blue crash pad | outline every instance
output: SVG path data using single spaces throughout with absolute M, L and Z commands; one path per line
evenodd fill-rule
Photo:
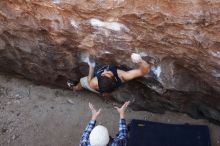
M 136 120 L 132 120 L 129 127 L 129 137 L 128 146 L 211 146 L 211 145 L 208 126 L 202 125 L 177 124 L 167 124 L 148 121 Z

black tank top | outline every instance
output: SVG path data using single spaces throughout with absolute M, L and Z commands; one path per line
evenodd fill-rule
M 105 69 L 106 70 L 111 71 L 116 79 L 116 86 L 113 88 L 117 88 L 121 86 L 122 84 L 122 82 L 120 78 L 118 77 L 117 68 L 115 65 L 105 65 L 99 69 L 95 72 L 95 75 L 97 78 L 99 80 L 101 76 Z M 102 93 L 104 92 L 99 88 L 100 89 L 99 92 Z

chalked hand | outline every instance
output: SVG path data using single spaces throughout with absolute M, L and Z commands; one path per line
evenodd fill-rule
M 132 62 L 137 63 L 139 63 L 142 59 L 140 55 L 136 53 L 132 53 L 131 57 L 132 61 Z

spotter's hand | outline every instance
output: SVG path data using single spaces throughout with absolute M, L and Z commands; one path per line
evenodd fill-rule
M 101 109 L 97 110 L 94 108 L 93 104 L 89 103 L 89 107 L 92 113 L 92 118 L 90 119 L 95 120 L 96 120 L 99 115 L 101 111 Z

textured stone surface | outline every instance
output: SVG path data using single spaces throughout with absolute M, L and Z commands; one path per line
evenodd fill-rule
M 106 63 L 110 62 L 119 65 L 125 64 L 130 68 L 134 67 L 130 59 L 130 54 L 133 52 L 141 53 L 143 56 L 148 55 L 158 58 L 160 62 L 158 66 L 153 66 L 154 78 L 147 76 L 134 82 L 131 82 L 120 89 L 113 94 L 118 101 L 128 98 L 133 99 L 137 106 L 133 108 L 162 112 L 168 109 L 188 113 L 195 117 L 205 117 L 213 120 L 220 121 L 220 20 L 220 2 L 217 0 L 177 0 L 173 1 L 163 0 L 80 0 L 50 0 L 46 1 L 34 0 L 0 0 L 0 70 L 6 72 L 14 72 L 23 75 L 27 78 L 44 83 L 50 83 L 65 87 L 65 79 L 70 78 L 77 80 L 85 73 L 86 66 L 81 63 L 83 60 L 83 54 L 90 54 L 95 57 L 97 61 Z
M 23 79 L 15 78 L 8 75 L 2 75 L 0 72 L 0 118 L 1 116 L 0 125 L 0 146 L 25 146 L 23 145 L 31 146 L 78 146 L 83 131 L 87 123 L 91 117 L 91 115 L 88 110 L 88 102 L 93 103 L 96 108 L 102 108 L 101 115 L 97 118 L 97 123 L 106 126 L 112 138 L 118 131 L 118 119 L 119 117 L 111 102 L 106 103 L 105 101 L 98 96 L 90 92 L 78 92 L 73 93 L 69 90 L 65 90 L 38 85 L 32 83 Z M 132 118 L 172 124 L 198 124 L 207 125 L 210 131 L 211 145 L 214 146 L 219 146 L 220 136 L 220 127 L 203 119 L 193 119 L 186 115 L 181 113 L 167 112 L 163 114 L 152 113 L 147 111 L 134 111 L 129 108 L 126 112 L 126 119 L 128 123 Z M 115 104 L 115 106 L 119 106 L 122 104 Z

